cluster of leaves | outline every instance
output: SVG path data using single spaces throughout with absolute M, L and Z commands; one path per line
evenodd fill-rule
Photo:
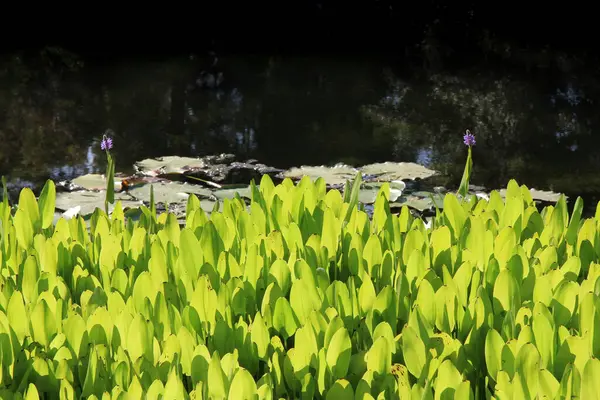
M 98 208 L 87 226 L 83 218 L 61 219 L 53 225 L 55 188 L 49 180 L 38 201 L 29 189 L 22 190 L 14 216 L 6 199 L 0 206 L 1 235 L 0 352 L 0 397 L 8 399 L 24 398 L 169 399 L 375 398 L 468 399 L 597 398 L 600 372 L 600 279 L 600 216 L 582 221 L 580 198 L 569 218 L 564 197 L 557 204 L 538 211 L 526 187 L 509 182 L 505 201 L 494 191 L 488 201 L 468 197 L 461 203 L 453 193 L 445 195 L 443 212 L 438 212 L 429 227 L 404 207 L 398 216 L 390 212 L 388 183 L 379 190 L 372 220 L 358 204 L 359 177 L 342 191 L 327 190 L 324 180 L 304 178 L 297 185 L 288 179 L 276 187 L 266 175 L 258 187 L 252 183 L 252 204 L 248 207 L 238 195 L 207 217 L 195 195 L 189 197 L 184 227 L 169 212 L 158 215 L 152 203 L 136 222 L 125 217 L 119 201 L 110 216 Z

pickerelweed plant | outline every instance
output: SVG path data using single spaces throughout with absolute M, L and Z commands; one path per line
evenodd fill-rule
M 100 144 L 101 151 L 105 151 L 107 158 L 107 162 L 106 177 L 107 185 L 105 197 L 105 211 L 106 215 L 110 215 L 109 208 L 109 204 L 114 204 L 114 189 L 115 183 L 114 179 L 115 173 L 115 163 L 110 151 L 113 147 L 113 139 L 104 134 Z M 150 185 L 150 209 L 144 208 L 142 212 L 144 212 L 144 217 L 147 218 L 149 226 L 152 230 L 154 227 L 156 219 L 156 205 L 154 199 L 154 192 L 153 185 Z M 168 208 L 168 204 L 164 205 Z
M 467 146 L 468 150 L 467 160 L 461 181 L 458 191 L 458 193 L 464 200 L 467 196 L 469 187 L 469 184 L 473 166 L 472 155 L 472 148 L 476 143 L 475 136 L 467 129 L 465 134 L 463 137 L 463 143 Z
M 353 192 L 361 180 L 347 185 L 345 191 L 327 190 L 324 180 L 304 178 L 295 185 L 289 178 L 276 186 L 266 174 L 257 186 L 252 182 L 249 207 L 240 196 L 225 200 L 208 216 L 195 195 L 189 197 L 183 226 L 171 212 L 158 214 L 143 206 L 139 221 L 128 220 L 118 200 L 111 213 L 96 208 L 88 229 L 82 216 L 54 221 L 54 184 L 49 180 L 37 201 L 30 188 L 22 189 L 14 215 L 6 198 L 0 205 L 1 236 L 0 283 L 0 397 L 4 399 L 73 399 L 82 397 L 96 399 L 276 399 L 280 398 L 355 399 L 474 399 L 597 398 L 600 365 L 600 206 L 593 218 L 581 219 L 582 201 L 578 198 L 569 216 L 565 198 L 539 212 L 528 189 L 510 180 L 504 199 L 494 190 L 487 199 L 460 202 L 456 194 L 446 193 L 436 226 L 429 229 L 404 206 L 398 215 L 389 210 L 389 184 L 381 186 L 371 219 L 358 205 Z
M 107 162 L 106 177 L 107 183 L 105 203 L 105 211 L 108 216 L 109 213 L 109 204 L 114 204 L 114 184 L 115 166 L 113 158 L 110 152 L 113 146 L 113 142 L 111 138 L 104 134 L 100 144 L 101 150 L 105 151 L 107 158 Z
M 457 191 L 458 200 L 462 202 L 471 200 L 467 197 L 468 193 L 470 180 L 473 166 L 472 155 L 472 151 L 471 149 L 476 143 L 474 135 L 467 129 L 465 134 L 463 137 L 463 142 L 468 148 L 468 152 L 465 167 L 459 188 Z M 443 217 L 432 193 L 429 196 L 435 208 L 436 213 L 434 218 L 427 223 L 428 228 L 435 229 L 439 222 Z M 471 197 L 471 199 L 476 200 L 476 198 Z

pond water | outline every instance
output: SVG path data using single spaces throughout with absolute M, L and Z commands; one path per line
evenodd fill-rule
M 88 63 L 62 50 L 49 49 L 31 56 L 7 55 L 0 62 L 0 110 L 0 174 L 7 176 L 14 190 L 28 185 L 36 189 L 48 178 L 62 180 L 105 169 L 105 160 L 98 143 L 105 132 L 113 137 L 117 171 L 129 172 L 134 161 L 164 155 L 198 156 L 226 152 L 281 168 L 302 165 L 326 165 L 342 162 L 357 166 L 380 161 L 416 161 L 445 174 L 448 188 L 459 183 L 467 153 L 461 138 L 466 128 L 476 135 L 473 183 L 491 188 L 504 187 L 510 177 L 535 188 L 583 196 L 588 206 L 595 206 L 600 192 L 600 163 L 599 140 L 600 116 L 596 103 L 600 98 L 600 80 L 580 62 L 561 54 L 515 55 L 501 63 L 489 62 L 451 70 L 409 67 L 396 60 L 338 57 L 221 56 L 217 55 L 188 56 L 164 60 L 133 60 L 116 63 Z

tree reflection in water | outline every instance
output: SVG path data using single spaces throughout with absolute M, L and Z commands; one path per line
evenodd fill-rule
M 218 57 L 185 57 L 158 62 L 141 61 L 104 65 L 87 65 L 76 56 L 60 49 L 47 49 L 35 55 L 13 55 L 0 60 L 0 108 L 2 115 L 0 126 L 0 170 L 17 188 L 27 184 L 37 187 L 48 178 L 66 179 L 90 172 L 103 172 L 105 159 L 98 156 L 98 141 L 108 129 L 114 138 L 117 169 L 127 172 L 136 160 L 169 154 L 200 155 L 229 152 L 279 167 L 344 162 L 355 165 L 383 161 L 414 161 L 424 163 L 448 175 L 447 185 L 457 185 L 463 172 L 464 152 L 461 136 L 466 128 L 477 134 L 477 146 L 473 149 L 475 166 L 472 182 L 490 187 L 504 186 L 510 177 L 533 187 L 591 196 L 600 193 L 599 182 L 594 173 L 600 166 L 595 131 L 600 125 L 594 103 L 600 93 L 597 79 L 560 55 L 552 68 L 530 68 L 530 72 L 486 64 L 451 71 L 399 70 L 394 64 L 364 59 L 308 57 Z M 216 85 L 205 85 L 210 74 Z

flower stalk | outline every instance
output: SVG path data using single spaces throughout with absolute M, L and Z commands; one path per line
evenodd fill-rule
M 470 178 L 471 176 L 473 163 L 472 158 L 472 146 L 476 145 L 475 136 L 467 129 L 463 138 L 463 142 L 468 148 L 468 152 L 466 164 L 458 191 L 458 193 L 463 199 L 467 197 L 469 185 Z
M 105 201 L 105 211 L 108 216 L 109 213 L 109 204 L 114 204 L 114 173 L 115 175 L 114 161 L 111 155 L 110 151 L 113 147 L 113 143 L 112 139 L 106 135 L 104 135 L 100 144 L 101 150 L 105 151 L 107 156 L 107 168 L 106 173 L 107 185 Z

